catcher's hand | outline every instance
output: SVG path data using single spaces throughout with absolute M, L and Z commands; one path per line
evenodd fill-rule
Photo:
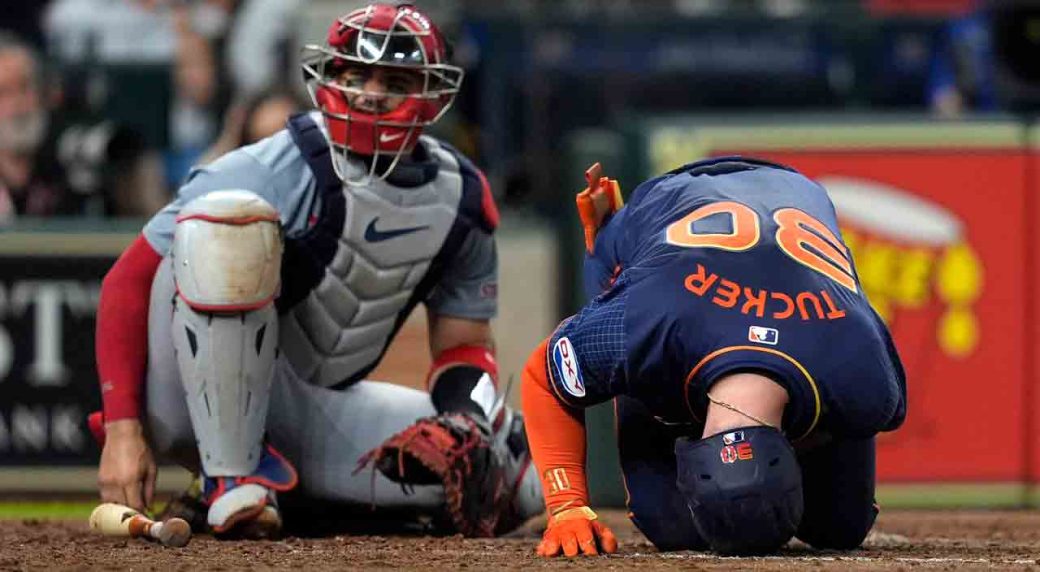
M 153 501 L 157 472 L 157 468 L 151 451 L 144 437 L 143 431 L 140 421 L 125 419 L 108 423 L 105 427 L 106 435 L 99 466 L 98 481 L 102 500 L 126 505 L 143 512 Z
M 598 521 L 596 513 L 586 506 L 568 509 L 551 516 L 541 542 L 537 548 L 537 554 L 546 557 L 556 556 L 562 551 L 565 556 L 572 557 L 582 554 L 587 555 L 596 555 L 600 553 L 615 553 L 618 546 L 617 539 L 609 528 Z
M 491 430 L 487 421 L 467 413 L 452 413 L 422 419 L 392 437 L 360 459 L 359 469 L 372 463 L 389 479 L 407 485 L 442 484 L 445 492 L 446 508 L 457 530 L 467 537 L 493 537 L 500 516 L 509 503 L 505 485 L 502 454 L 492 449 Z

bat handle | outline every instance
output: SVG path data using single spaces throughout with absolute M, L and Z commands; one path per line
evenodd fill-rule
M 153 528 L 156 523 L 145 516 L 140 514 L 132 516 L 128 524 L 128 528 L 131 538 L 153 538 L 152 533 Z

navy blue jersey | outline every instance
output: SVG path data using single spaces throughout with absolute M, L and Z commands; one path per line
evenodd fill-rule
M 703 421 L 707 389 L 722 376 L 739 371 L 761 371 L 784 386 L 791 397 L 782 425 L 795 439 L 817 428 L 842 436 L 867 436 L 899 426 L 905 415 L 905 376 L 888 332 L 862 293 L 851 257 L 841 238 L 834 209 L 822 187 L 789 168 L 750 159 L 724 158 L 688 165 L 638 186 L 627 205 L 613 215 L 599 231 L 593 253 L 586 258 L 585 280 L 591 303 L 559 326 L 548 345 L 550 379 L 558 396 L 569 405 L 588 406 L 622 394 L 635 397 L 663 421 Z

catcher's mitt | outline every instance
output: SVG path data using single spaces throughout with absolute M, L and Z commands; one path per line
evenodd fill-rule
M 359 469 L 373 463 L 388 479 L 407 485 L 443 484 L 447 511 L 458 532 L 470 537 L 492 537 L 500 515 L 509 501 L 504 481 L 503 460 L 493 447 L 491 430 L 486 421 L 465 413 L 452 413 L 420 419 L 416 423 L 385 441 L 382 445 L 363 456 L 359 461 Z

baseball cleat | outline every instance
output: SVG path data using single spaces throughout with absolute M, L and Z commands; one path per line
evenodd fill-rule
M 257 469 L 250 475 L 233 477 L 203 477 L 203 498 L 208 508 L 206 519 L 207 524 L 217 536 L 226 538 L 269 539 L 277 538 L 281 533 L 282 521 L 277 505 L 275 492 L 292 490 L 297 482 L 297 474 L 292 465 L 271 446 L 267 445 Z
M 250 519 L 241 521 L 233 528 L 237 537 L 254 540 L 274 540 L 280 538 L 283 525 L 283 521 L 273 492 L 268 498 L 268 503 L 257 515 Z

